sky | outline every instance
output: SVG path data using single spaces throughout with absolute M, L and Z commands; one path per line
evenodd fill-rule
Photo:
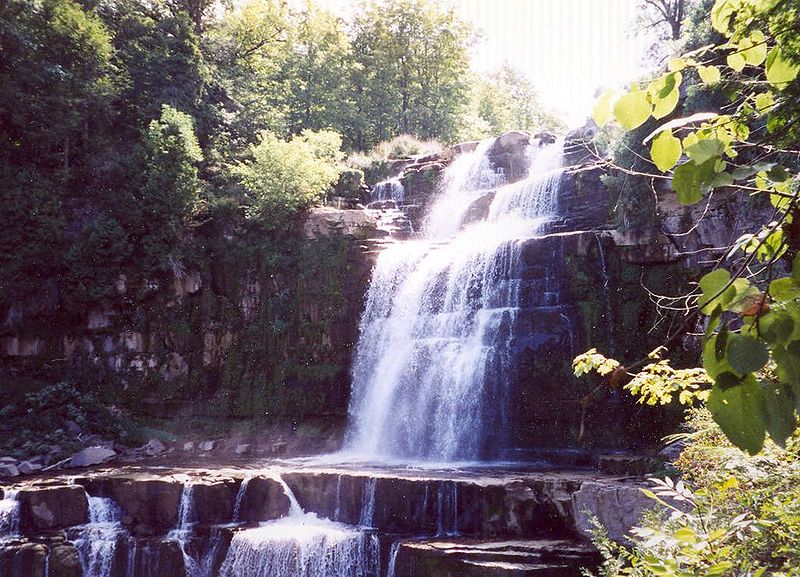
M 573 126 L 580 124 L 590 115 L 595 94 L 601 88 L 622 86 L 640 76 L 642 55 L 647 44 L 646 39 L 632 34 L 630 28 L 636 13 L 637 0 L 451 0 L 459 15 L 474 25 L 481 35 L 481 41 L 473 50 L 472 67 L 478 72 L 486 72 L 499 67 L 506 62 L 525 73 L 537 88 L 543 103 Z M 346 17 L 352 10 L 354 2 L 343 0 L 318 0 L 319 4 L 335 13 Z

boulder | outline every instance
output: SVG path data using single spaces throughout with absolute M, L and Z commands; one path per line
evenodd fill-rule
M 194 450 L 195 448 L 195 443 L 193 442 L 185 442 L 183 445 L 183 451 L 189 452 Z
M 162 453 L 166 450 L 165 445 L 160 440 L 156 438 L 151 438 L 148 442 L 143 448 L 145 453 L 152 456 Z
M 37 487 L 22 489 L 18 495 L 20 510 L 20 530 L 26 534 L 35 534 L 54 529 L 62 529 L 88 522 L 88 503 L 85 490 L 79 486 L 71 485 L 69 486 Z
M 471 203 L 467 209 L 462 219 L 462 224 L 465 225 L 484 220 L 488 217 L 492 203 L 496 195 L 496 191 L 489 191 Z
M 202 451 L 207 451 L 205 452 L 212 451 L 215 447 L 215 442 L 213 441 L 205 441 L 198 444 L 198 449 Z
M 20 473 L 18 469 L 15 465 L 11 464 L 0 464 L 0 478 L 15 477 L 19 475 Z
M 245 456 L 251 454 L 251 444 L 242 443 L 236 445 L 234 451 L 237 456 Z
M 305 238 L 310 239 L 340 235 L 353 237 L 357 239 L 363 239 L 372 238 L 377 229 L 374 217 L 361 210 L 351 210 L 326 207 L 311 208 L 307 214 L 302 228 Z
M 79 556 L 76 549 L 71 543 L 65 542 L 66 543 L 55 544 L 50 546 L 50 552 L 47 561 L 48 572 L 46 577 L 83 577 L 83 572 Z
M 42 470 L 42 465 L 28 461 L 26 461 L 19 464 L 18 469 L 19 473 L 25 475 L 29 475 L 34 474 Z
M 656 507 L 656 502 L 645 495 L 642 491 L 643 486 L 635 483 L 628 484 L 599 481 L 586 481 L 572 496 L 572 507 L 575 517 L 575 527 L 585 538 L 590 539 L 593 528 L 592 518 L 596 518 L 606 529 L 610 538 L 619 542 L 625 542 L 630 529 L 636 525 L 645 511 Z
M 97 446 L 88 447 L 72 455 L 67 467 L 83 467 L 100 464 L 110 461 L 116 456 L 116 452 L 109 448 Z

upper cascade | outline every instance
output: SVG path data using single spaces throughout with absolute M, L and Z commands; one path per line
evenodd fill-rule
M 509 402 L 506 384 L 511 363 L 510 352 L 514 325 L 519 307 L 519 280 L 512 280 L 519 261 L 519 241 L 541 234 L 546 223 L 558 215 L 557 197 L 563 162 L 562 143 L 527 147 L 527 177 L 512 183 L 490 158 L 496 140 L 487 140 L 455 159 L 443 173 L 439 195 L 425 218 L 422 239 L 395 244 L 380 253 L 369 288 L 354 361 L 350 421 L 345 450 L 369 460 L 410 459 L 441 462 L 468 461 L 498 457 L 493 448 L 502 447 L 508 428 Z M 485 205 L 479 219 L 474 214 L 481 202 Z

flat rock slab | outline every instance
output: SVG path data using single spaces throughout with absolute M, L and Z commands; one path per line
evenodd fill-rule
M 407 542 L 400 545 L 395 562 L 395 576 L 400 577 L 410 576 L 419 577 L 580 577 L 582 569 L 591 569 L 597 567 L 601 558 L 594 548 L 577 541 L 567 540 L 502 540 L 494 541 L 454 538 Z

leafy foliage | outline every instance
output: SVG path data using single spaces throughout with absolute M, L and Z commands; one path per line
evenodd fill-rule
M 707 317 L 703 342 L 703 366 L 714 384 L 708 396 L 708 406 L 721 428 L 736 445 L 754 454 L 762 448 L 766 434 L 782 446 L 795 427 L 800 406 L 800 261 L 795 221 L 798 216 L 800 181 L 797 159 L 776 153 L 773 146 L 785 141 L 799 112 L 795 95 L 799 88 L 800 62 L 797 37 L 786 31 L 797 27 L 800 17 L 796 2 L 773 3 L 754 0 L 717 0 L 709 15 L 713 28 L 726 39 L 719 45 L 702 47 L 670 60 L 667 71 L 642 88 L 637 87 L 618 97 L 606 93 L 597 103 L 595 118 L 600 125 L 614 118 L 626 129 L 635 129 L 650 119 L 665 119 L 677 109 L 681 85 L 694 69 L 704 84 L 727 84 L 732 103 L 724 112 L 695 115 L 666 122 L 644 137 L 644 144 L 652 140 L 650 151 L 655 167 L 670 174 L 672 188 L 681 204 L 694 205 L 716 190 L 731 186 L 768 197 L 774 208 L 774 220 L 764 224 L 758 232 L 741 237 L 730 250 L 731 270 L 721 267 L 703 277 L 694 298 L 700 314 Z M 752 263 L 760 263 L 768 285 L 747 277 Z M 776 263 L 782 258 L 794 259 L 790 274 L 781 273 Z M 765 379 L 760 371 L 771 361 L 775 366 L 772 379 Z M 765 130 L 772 135 L 753 140 L 751 134 Z M 726 65 L 716 64 L 723 57 Z M 647 393 L 638 387 L 636 394 Z
M 753 457 L 745 455 L 729 443 L 706 409 L 696 409 L 691 412 L 687 423 L 689 431 L 683 436 L 688 443 L 675 464 L 686 479 L 674 482 L 670 479 L 652 479 L 653 488 L 645 493 L 662 505 L 662 509 L 643 518 L 639 527 L 633 529 L 630 536 L 632 543 L 628 547 L 610 542 L 600 529 L 594 537 L 605 554 L 601 573 L 609 577 L 622 575 L 641 576 L 726 575 L 734 577 L 761 575 L 797 575 L 800 564 L 800 519 L 798 483 L 800 472 L 797 434 L 790 437 L 784 451 L 768 442 L 762 455 Z
M 260 143 L 252 147 L 252 160 L 241 164 L 235 168 L 245 190 L 246 213 L 250 218 L 257 219 L 269 226 L 280 226 L 286 217 L 320 200 L 328 188 L 336 182 L 342 169 L 339 164 L 344 155 L 340 152 L 341 138 L 335 132 L 320 132 L 304 131 L 302 135 L 294 137 L 289 141 L 284 141 L 267 132 L 262 133 Z

